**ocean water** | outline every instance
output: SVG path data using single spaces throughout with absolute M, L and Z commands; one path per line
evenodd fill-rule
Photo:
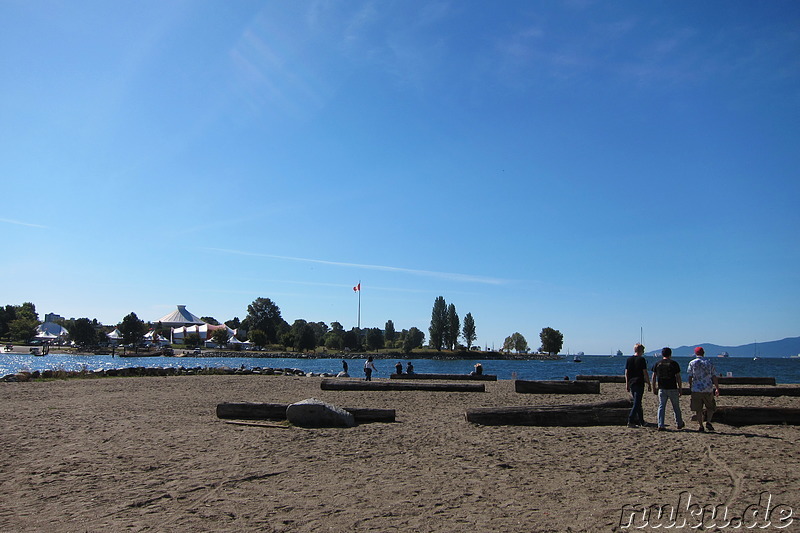
M 108 355 L 72 355 L 52 354 L 37 357 L 25 354 L 0 354 L 0 377 L 21 371 L 64 370 L 70 371 L 112 369 L 131 367 L 193 368 L 198 367 L 221 368 L 225 367 L 251 369 L 255 367 L 295 368 L 308 372 L 337 374 L 342 368 L 342 359 L 267 358 L 207 357 L 112 357 Z M 497 375 L 499 379 L 551 380 L 574 379 L 576 375 L 623 375 L 626 357 L 592 356 L 583 356 L 580 363 L 573 362 L 571 358 L 553 361 L 549 360 L 456 360 L 402 359 L 403 367 L 411 360 L 417 373 L 469 373 L 476 362 L 482 362 L 484 373 Z M 800 358 L 762 358 L 758 360 L 737 357 L 723 358 L 710 357 L 719 375 L 775 377 L 778 383 L 791 384 L 800 384 Z M 378 371 L 373 377 L 386 378 L 393 372 L 398 359 L 379 359 L 375 361 Z M 363 358 L 347 360 L 351 377 L 363 377 Z M 673 357 L 682 368 L 682 378 L 686 381 L 686 369 L 691 357 Z M 647 362 L 650 367 L 661 358 L 649 357 Z

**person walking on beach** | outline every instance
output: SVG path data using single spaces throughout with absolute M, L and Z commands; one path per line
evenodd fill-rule
M 651 390 L 651 385 L 647 369 L 647 364 L 643 357 L 645 347 L 638 343 L 634 345 L 634 355 L 628 358 L 626 362 L 625 376 L 626 382 L 626 390 L 631 393 L 633 401 L 633 405 L 628 417 L 628 427 L 633 428 L 641 426 L 646 426 L 643 416 L 642 401 L 644 393 L 644 386 Z
M 373 361 L 373 357 L 370 355 L 364 365 L 365 381 L 371 381 L 372 373 L 377 371 Z
M 715 431 L 711 421 L 716 408 L 715 396 L 719 396 L 720 392 L 718 379 L 713 362 L 704 357 L 704 349 L 696 346 L 695 351 L 696 358 L 688 364 L 688 381 L 691 392 L 691 398 L 690 409 L 695 412 L 700 432 L 709 431 Z M 705 419 L 705 430 L 703 425 Z
M 658 431 L 665 431 L 665 416 L 667 401 L 671 402 L 677 427 L 678 430 L 682 429 L 685 425 L 682 418 L 679 399 L 681 395 L 681 390 L 682 384 L 679 365 L 671 359 L 672 351 L 669 347 L 662 348 L 662 359 L 655 364 L 652 369 L 652 387 L 653 393 L 658 395 L 659 401 L 659 405 L 657 417 L 658 421 Z

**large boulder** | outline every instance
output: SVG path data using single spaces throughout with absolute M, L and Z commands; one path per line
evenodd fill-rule
M 297 426 L 306 427 L 351 427 L 355 425 L 354 416 L 349 412 L 337 407 L 314 398 L 311 398 L 289 405 L 286 411 L 286 416 L 289 422 Z

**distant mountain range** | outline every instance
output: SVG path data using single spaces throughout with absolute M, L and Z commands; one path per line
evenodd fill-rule
M 724 346 L 707 343 L 702 343 L 694 345 L 673 348 L 673 356 L 694 356 L 694 347 L 701 346 L 704 348 L 706 355 L 713 357 L 726 351 L 732 357 L 782 357 L 795 356 L 800 354 L 800 337 L 792 337 L 776 341 L 760 342 L 756 342 L 739 346 Z M 647 352 L 647 355 L 653 355 L 660 354 L 661 348 Z

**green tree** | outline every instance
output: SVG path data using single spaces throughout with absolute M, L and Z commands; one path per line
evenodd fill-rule
M 378 328 L 372 328 L 367 331 L 366 337 L 366 341 L 367 345 L 370 350 L 378 350 L 384 347 L 384 335 L 382 331 Z
M 38 320 L 24 316 L 22 317 L 16 318 L 9 323 L 9 334 L 12 339 L 19 342 L 27 343 L 34 339 L 37 333 L 37 328 L 39 324 Z
M 314 329 L 310 326 L 308 322 L 302 319 L 297 319 L 293 324 L 290 331 L 291 339 L 291 344 L 286 344 L 292 346 L 296 351 L 301 352 L 308 350 L 312 350 L 316 348 L 316 335 Z
M 0 338 L 4 338 L 9 334 L 10 328 L 10 323 L 16 319 L 16 310 L 15 306 L 11 305 L 7 305 L 4 307 L 0 307 Z
M 329 328 L 326 323 L 321 321 L 319 322 L 309 322 L 308 325 L 312 330 L 314 334 L 315 338 L 314 347 L 324 344 L 324 338 L 329 330 Z
M 234 330 L 237 330 L 241 325 L 241 323 L 238 317 L 234 317 L 234 318 L 225 322 L 225 325 Z
M 477 338 L 476 332 L 476 328 L 473 316 L 469 312 L 464 318 L 464 320 L 462 332 L 462 336 L 467 344 L 467 349 L 469 350 L 474 342 Z
M 265 347 L 268 343 L 266 334 L 261 330 L 255 329 L 250 331 L 248 335 L 248 339 L 257 347 L 261 348 Z
M 91 322 L 88 318 L 79 318 L 79 319 L 67 321 L 65 326 L 69 333 L 69 337 L 79 346 L 87 346 L 94 345 L 97 341 L 98 336 Z
M 38 326 L 39 320 L 38 313 L 36 312 L 35 305 L 30 302 L 26 302 L 16 308 L 16 318 L 24 318 L 36 321 Z
M 416 327 L 411 327 L 408 331 L 404 338 L 403 343 L 403 350 L 406 354 L 410 353 L 413 349 L 421 347 L 423 345 L 425 337 L 424 333 Z
M 123 344 L 132 344 L 138 352 L 138 346 L 141 342 L 145 333 L 145 325 L 133 311 L 130 314 L 124 317 L 121 323 L 118 327 L 123 336 Z
M 541 330 L 540 336 L 542 351 L 552 355 L 553 354 L 557 354 L 563 349 L 563 334 L 559 331 L 549 327 L 546 327 Z
M 352 328 L 351 330 L 344 333 L 343 338 L 343 348 L 353 351 L 359 351 L 361 347 L 360 337 L 361 337 L 359 328 Z
M 243 322 L 243 326 L 248 330 L 253 329 L 259 329 L 265 332 L 269 343 L 277 343 L 280 335 L 288 330 L 288 325 L 281 316 L 280 308 L 274 302 L 268 298 L 257 298 L 248 307 L 248 314 Z
M 211 340 L 220 347 L 224 347 L 228 344 L 229 336 L 228 332 L 226 328 L 219 329 L 215 329 L 211 337 Z
M 344 332 L 332 331 L 327 332 L 324 338 L 324 346 L 329 349 L 334 350 L 341 350 L 343 346 L 343 340 Z
M 220 325 L 220 324 L 217 320 L 212 317 L 201 317 L 200 319 L 204 322 L 211 325 Z
M 456 347 L 460 333 L 460 320 L 458 314 L 457 314 L 455 305 L 451 303 L 448 307 L 447 312 L 447 321 L 446 344 L 450 350 L 454 350 Z
M 441 351 L 447 339 L 448 329 L 448 311 L 446 302 L 442 295 L 435 299 L 432 311 L 429 329 L 430 339 L 430 346 L 434 348 L 438 351 Z
M 508 352 L 515 351 L 518 353 L 528 352 L 529 348 L 527 342 L 524 336 L 517 331 L 510 336 L 505 339 L 503 346 L 503 350 Z
M 384 335 L 387 346 L 393 347 L 393 343 L 396 338 L 396 333 L 394 325 L 392 320 L 388 320 L 385 325 L 384 330 Z
M 184 340 L 184 345 L 189 348 L 193 348 L 201 346 L 202 341 L 198 333 L 192 333 L 185 335 Z

